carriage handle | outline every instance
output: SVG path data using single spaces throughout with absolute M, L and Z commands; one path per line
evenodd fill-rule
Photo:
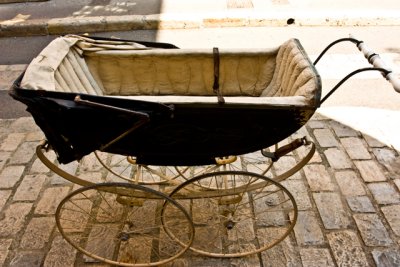
M 325 97 L 321 100 L 321 104 L 331 95 L 348 79 L 354 75 L 361 72 L 368 71 L 380 71 L 384 78 L 385 78 L 391 83 L 393 87 L 396 92 L 400 93 L 400 80 L 384 62 L 377 53 L 373 52 L 363 41 L 357 39 L 352 35 L 350 35 L 349 38 L 345 38 L 339 39 L 333 42 L 326 47 L 317 58 L 314 62 L 314 67 L 326 52 L 333 46 L 340 42 L 349 41 L 355 44 L 359 50 L 373 67 L 364 68 L 358 69 L 352 72 L 342 79 L 338 84 L 333 87 Z

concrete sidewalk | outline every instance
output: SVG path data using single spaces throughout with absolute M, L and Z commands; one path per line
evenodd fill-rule
M 371 0 L 365 1 L 358 0 L 349 2 L 344 0 L 337 1 L 279 0 L 262 1 L 258 0 L 214 0 L 196 1 L 162 0 L 157 1 L 149 1 L 147 5 L 158 5 L 156 9 L 146 8 L 146 13 L 134 8 L 136 4 L 131 2 L 108 1 L 104 4 L 95 5 L 88 3 L 88 5 L 77 5 L 75 10 L 72 6 L 71 13 L 57 18 L 57 2 L 50 1 L 38 3 L 20 4 L 8 4 L 3 6 L 7 12 L 14 12 L 13 17 L 0 21 L 0 37 L 36 35 L 58 35 L 73 33 L 159 29 L 186 29 L 216 27 L 242 27 L 285 26 L 293 25 L 302 26 L 391 26 L 400 25 L 400 4 L 394 0 L 375 1 Z M 46 16 L 31 16 L 28 10 L 34 10 L 35 6 L 46 11 Z

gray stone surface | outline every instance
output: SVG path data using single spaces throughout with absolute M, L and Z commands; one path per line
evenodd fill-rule
M 324 237 L 316 215 L 311 211 L 299 211 L 297 222 L 294 229 L 295 234 L 297 243 L 302 246 L 315 245 L 320 245 L 324 244 Z
M 400 202 L 400 195 L 398 191 L 396 190 L 394 186 L 388 183 L 371 183 L 367 185 L 373 195 L 378 204 L 395 204 Z
M 314 130 L 314 134 L 320 146 L 325 148 L 330 147 L 338 147 L 339 145 L 338 141 L 336 139 L 333 134 L 331 130 L 326 128 L 324 129 L 318 129 Z
M 346 230 L 342 231 L 329 233 L 328 232 L 327 237 L 335 259 L 338 266 L 346 266 L 350 267 L 357 266 L 369 266 L 369 265 L 361 244 L 357 236 L 354 232 Z
M 54 239 L 51 245 L 51 247 L 49 251 L 46 256 L 46 258 L 44 264 L 45 267 L 65 267 L 74 266 L 75 259 L 76 255 L 76 251 L 61 235 L 57 235 Z
M 29 212 L 31 211 L 32 205 L 31 203 L 14 203 L 9 206 L 4 212 L 4 216 L 2 220 L 0 220 L 0 237 L 12 237 L 19 232 L 22 228 Z
M 335 187 L 329 174 L 324 165 L 317 164 L 312 164 L 305 166 L 303 169 L 307 180 L 310 187 L 312 191 L 332 191 L 336 188 Z
M 355 172 L 351 171 L 344 171 L 340 172 L 336 172 L 335 175 L 336 180 L 339 185 L 341 191 L 343 195 L 348 196 L 352 196 L 365 195 L 366 193 L 364 186 L 362 182 L 357 176 Z
M 355 212 L 367 213 L 370 212 L 376 212 L 376 211 L 370 199 L 366 196 L 355 196 L 353 197 L 347 197 L 347 202 L 351 210 Z
M 329 251 L 328 249 L 310 248 L 305 248 L 300 250 L 300 253 L 302 261 L 303 267 L 333 267 L 335 266 Z
M 36 214 L 45 215 L 55 214 L 56 209 L 61 200 L 65 197 L 70 189 L 67 187 L 51 187 L 47 189 L 46 189 L 43 194 L 36 207 L 35 212 Z
M 36 200 L 39 194 L 46 179 L 46 175 L 26 175 L 21 183 L 17 189 L 16 193 L 14 195 L 13 200 L 18 201 L 32 201 Z
M 378 249 L 372 251 L 372 255 L 375 262 L 376 266 L 383 267 L 396 267 L 400 266 L 400 254 L 399 250 L 384 250 Z
M 344 207 L 341 202 L 339 194 L 327 192 L 328 193 L 314 193 L 313 196 L 315 201 L 323 223 L 326 229 L 340 229 L 347 228 L 350 224 L 350 220 L 346 211 Z
M 386 219 L 394 233 L 398 236 L 400 236 L 400 205 L 393 205 L 391 206 L 385 206 L 381 207 L 381 209 Z
M 330 148 L 326 150 L 325 149 L 324 153 L 327 158 L 328 161 L 330 166 L 335 169 L 347 169 L 352 167 L 352 163 L 349 157 L 342 151 L 337 148 Z
M 0 188 L 10 188 L 12 187 L 20 180 L 25 169 L 26 168 L 22 165 L 18 165 L 20 166 L 15 165 L 17 166 L 6 166 L 0 174 Z
M 377 214 L 355 214 L 353 216 L 355 220 L 361 235 L 364 242 L 367 246 L 390 246 L 393 242 L 381 220 Z
M 371 159 L 371 156 L 364 144 L 360 138 L 352 137 L 348 137 L 350 138 L 342 138 L 341 141 L 342 144 L 351 159 L 356 160 L 362 160 Z
M 48 242 L 50 235 L 53 230 L 55 226 L 55 219 L 52 217 L 39 217 L 37 218 L 33 218 L 29 223 L 23 236 L 21 241 L 21 245 L 20 245 L 22 249 L 42 249 Z
M 354 163 L 359 171 L 361 175 L 361 176 L 365 182 L 373 182 L 386 181 L 387 179 L 382 171 L 376 162 L 371 160 L 367 160 L 369 161 L 354 161 Z

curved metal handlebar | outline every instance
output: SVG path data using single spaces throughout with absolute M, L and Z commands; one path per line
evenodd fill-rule
M 352 72 L 341 80 L 336 86 L 332 88 L 326 96 L 321 100 L 320 105 L 331 95 L 347 80 L 354 75 L 361 72 L 368 71 L 380 71 L 383 76 L 391 83 L 396 92 L 400 93 L 400 79 L 397 77 L 395 75 L 390 68 L 387 67 L 383 61 L 379 56 L 379 55 L 371 51 L 364 42 L 356 39 L 351 34 L 349 38 L 345 38 L 339 39 L 333 42 L 326 47 L 317 58 L 314 62 L 314 65 L 316 65 L 325 53 L 333 46 L 340 42 L 349 41 L 355 44 L 359 50 L 363 53 L 365 57 L 368 61 L 373 67 L 359 69 Z
M 363 53 L 368 62 L 376 68 L 386 69 L 386 70 L 390 72 L 386 74 L 385 77 L 392 85 L 395 90 L 400 93 L 400 79 L 397 77 L 395 75 L 391 70 L 392 69 L 388 68 L 379 55 L 375 53 L 371 50 L 368 47 L 364 42 L 360 42 L 362 43 L 357 44 L 358 49 Z M 351 38 L 355 38 L 351 35 L 350 36 Z

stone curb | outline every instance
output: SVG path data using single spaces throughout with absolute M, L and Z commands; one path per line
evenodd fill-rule
M 188 29 L 205 28 L 228 27 L 261 27 L 272 26 L 274 27 L 287 26 L 291 24 L 298 26 L 400 26 L 400 17 L 396 15 L 393 11 L 386 11 L 382 10 L 381 12 L 367 12 L 349 15 L 338 14 L 340 13 L 297 12 L 295 17 L 290 16 L 288 12 L 277 12 L 276 14 L 252 13 L 208 13 L 204 15 L 194 14 L 169 14 L 143 15 L 108 16 L 88 17 L 78 17 L 56 18 L 48 20 L 29 20 L 12 24 L 4 20 L 0 25 L 0 37 L 10 37 L 44 35 L 61 35 L 71 33 L 87 33 L 111 31 L 144 30 L 169 29 Z

